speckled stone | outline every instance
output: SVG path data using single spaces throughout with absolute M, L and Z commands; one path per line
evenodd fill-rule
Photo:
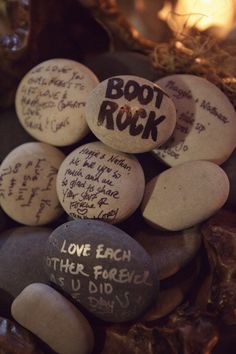
M 98 84 L 98 80 L 91 70 L 78 62 L 67 59 L 51 59 L 37 65 L 26 74 L 21 81 L 17 89 L 15 105 L 17 114 L 22 125 L 27 131 L 31 135 L 38 140 L 50 144 L 57 146 L 63 146 L 75 143 L 83 138 L 89 131 L 85 118 L 85 108 L 87 97 L 93 88 Z
M 208 160 L 220 165 L 228 158 L 236 146 L 236 113 L 234 108 L 228 98 L 220 89 L 210 82 L 203 78 L 192 75 L 181 75 L 167 76 L 155 82 L 172 98 L 176 107 L 177 115 L 177 122 L 172 136 L 166 143 L 156 150 L 154 150 L 154 154 L 168 165 L 173 166 L 192 160 Z
M 217 165 L 208 161 L 191 161 L 186 163 L 170 168 L 160 174 L 151 180 L 146 186 L 145 192 L 141 207 L 142 214 L 146 221 L 155 227 L 171 231 L 176 231 L 185 229 L 195 225 L 207 219 L 223 206 L 228 197 L 229 191 L 229 181 L 227 176 L 223 170 Z
M 10 299 L 15 298 L 25 287 L 34 282 L 47 282 L 47 277 L 43 265 L 43 260 L 45 245 L 52 231 L 50 228 L 36 227 L 19 227 L 11 229 L 5 231 L 0 234 L 0 286 L 1 290 L 8 294 Z
M 160 280 L 167 278 L 178 272 L 181 269 L 195 257 L 201 245 L 201 233 L 198 227 L 194 227 L 178 232 L 166 232 L 154 229 L 150 227 L 146 227 L 145 229 L 138 231 L 134 237 L 146 250 L 150 254 L 157 269 Z
M 101 81 L 113 76 L 120 75 L 132 75 L 142 77 L 151 81 L 157 80 L 157 74 L 156 70 L 152 67 L 151 59 L 146 55 L 129 51 L 119 51 L 114 52 L 108 52 L 95 56 L 88 57 L 82 62 L 93 71 L 99 79 Z
M 47 285 L 38 283 L 34 283 L 25 288 L 14 301 L 11 309 L 13 318 L 18 322 L 37 336 L 56 352 L 59 354 L 90 354 L 92 351 L 94 342 L 94 338 L 92 330 L 87 320 L 77 308 L 59 293 L 55 290 Z
M 236 149 L 235 149 L 227 161 L 221 166 L 227 175 L 229 179 L 230 185 L 229 195 L 227 201 L 227 206 L 236 210 Z
M 114 224 L 126 219 L 137 209 L 141 202 L 143 196 L 145 185 L 144 174 L 141 166 L 136 157 L 116 151 L 106 146 L 100 142 L 95 142 L 83 145 L 76 149 L 67 156 L 60 167 L 57 178 L 57 191 L 60 202 L 66 212 L 75 219 L 77 218 L 86 219 L 99 219 Z
M 136 241 L 127 234 L 116 227 L 100 221 L 88 220 L 76 220 L 64 224 L 54 230 L 49 239 L 45 254 L 45 259 L 46 269 L 50 280 L 62 289 L 77 301 L 90 312 L 100 319 L 113 322 L 123 322 L 136 319 L 151 305 L 154 298 L 158 292 L 158 280 L 156 271 L 150 256 Z
M 174 129 L 176 122 L 176 110 L 173 102 L 165 92 L 161 88 L 150 81 L 137 76 L 121 75 L 117 75 L 102 82 L 92 91 L 87 100 L 86 109 L 86 119 L 90 129 L 96 136 L 100 140 L 105 144 L 117 150 L 130 153 L 138 153 L 150 151 L 164 143 L 171 135 Z
M 26 225 L 34 226 L 43 225 L 53 221 L 61 215 L 63 211 L 59 203 L 56 190 L 56 178 L 59 166 L 65 158 L 64 154 L 56 148 L 47 144 L 35 142 L 31 142 L 20 145 L 8 154 L 0 166 L 0 203 L 2 208 L 13 220 Z

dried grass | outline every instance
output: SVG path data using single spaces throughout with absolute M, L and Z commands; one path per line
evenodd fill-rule
M 157 44 L 151 54 L 150 53 L 153 65 L 158 71 L 161 77 L 173 74 L 190 74 L 199 76 L 205 78 L 220 88 L 228 97 L 236 109 L 236 46 L 232 45 L 227 46 L 221 46 L 216 39 L 193 28 L 186 33 L 177 36 L 168 43 Z

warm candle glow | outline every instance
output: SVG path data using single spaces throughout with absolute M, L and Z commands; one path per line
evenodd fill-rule
M 176 31 L 183 30 L 185 26 L 186 28 L 196 26 L 200 30 L 205 30 L 211 27 L 217 27 L 221 29 L 218 33 L 221 37 L 226 35 L 230 30 L 234 24 L 235 10 L 235 0 L 196 0 L 192 1 L 186 0 L 179 0 L 174 8 L 171 3 L 167 1 L 162 10 L 157 14 L 161 19 L 166 20 L 171 28 Z

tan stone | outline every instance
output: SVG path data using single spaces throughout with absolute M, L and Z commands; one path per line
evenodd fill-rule
M 119 152 L 112 149 L 99 142 L 93 142 L 79 147 L 66 157 L 59 170 L 57 180 L 57 190 L 59 199 L 65 211 L 74 218 L 88 219 L 98 219 L 106 221 L 110 223 L 117 223 L 125 219 L 133 213 L 138 207 L 141 202 L 143 196 L 145 185 L 144 174 L 141 165 L 134 156 Z
M 192 160 L 208 160 L 220 165 L 228 158 L 236 146 L 236 113 L 234 108 L 225 94 L 217 87 L 205 79 L 191 75 L 172 75 L 161 79 L 155 82 L 167 92 L 174 102 L 177 112 L 177 122 L 172 137 L 163 145 L 154 151 L 155 155 L 168 165 L 173 166 Z
M 33 226 L 46 224 L 54 220 L 61 215 L 62 211 L 57 195 L 56 188 L 56 178 L 59 167 L 65 156 L 61 151 L 54 147 L 43 143 L 31 142 L 19 146 L 10 152 L 3 161 L 0 168 L 0 201 L 2 209 L 13 219 L 20 223 Z
M 56 352 L 60 354 L 88 354 L 92 352 L 94 341 L 92 330 L 87 320 L 77 308 L 59 293 L 55 290 L 47 285 L 38 283 L 34 283 L 25 288 L 14 301 L 11 308 L 12 315 L 14 319 L 37 336 L 52 348 Z
M 176 114 L 175 107 L 171 99 L 165 93 L 162 89 L 150 81 L 140 77 L 124 75 L 110 78 L 100 83 L 91 93 L 88 98 L 86 108 L 86 119 L 89 126 L 93 133 L 105 144 L 117 150 L 130 153 L 137 153 L 149 151 L 162 144 L 170 137 L 174 129 L 176 121 Z
M 63 146 L 72 144 L 83 138 L 89 131 L 85 118 L 85 107 L 87 97 L 94 87 L 98 84 L 98 80 L 91 70 L 78 62 L 67 59 L 51 59 L 37 65 L 26 74 L 21 81 L 17 90 L 15 104 L 18 117 L 22 125 L 27 131 L 31 135 L 38 140 L 44 142 L 57 146 Z
M 223 206 L 227 199 L 229 192 L 229 181 L 227 176 L 223 170 L 217 165 L 208 161 L 192 161 L 170 168 L 154 178 L 148 183 L 146 187 L 143 201 L 141 207 L 143 216 L 152 226 L 161 228 L 172 231 L 176 231 L 188 228 L 205 220 L 212 215 Z

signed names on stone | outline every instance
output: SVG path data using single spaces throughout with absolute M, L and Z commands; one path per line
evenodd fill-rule
M 38 140 L 57 146 L 63 146 L 72 144 L 83 138 L 89 131 L 85 118 L 85 106 L 87 97 L 90 92 L 98 83 L 96 76 L 86 67 L 78 62 L 66 59 L 51 59 L 38 65 L 28 72 L 22 80 L 18 88 L 16 96 L 16 111 L 20 121 L 24 128 L 34 137 Z
M 90 219 L 100 219 L 112 223 L 116 223 L 125 219 L 135 211 L 141 202 L 144 191 L 144 174 L 141 166 L 136 158 L 127 154 L 115 151 L 100 142 L 94 142 L 82 146 L 73 151 L 64 161 L 59 170 L 57 180 L 57 190 L 60 202 L 67 213 L 73 218 Z
M 56 191 L 56 178 L 59 167 L 65 156 L 56 148 L 43 143 L 33 142 L 21 145 L 12 151 L 4 160 L 0 168 L 0 199 L 2 208 L 11 218 L 20 223 L 27 225 L 41 225 L 46 224 L 54 220 L 63 212 L 59 202 Z
M 193 75 L 173 75 L 158 80 L 157 84 L 167 92 L 175 103 L 177 114 L 177 122 L 172 136 L 167 142 L 157 149 L 153 151 L 155 155 L 169 165 L 174 166 L 192 160 L 207 160 L 219 164 L 223 163 L 230 155 L 236 146 L 235 140 L 236 132 L 236 114 L 233 106 L 223 92 L 219 90 L 216 86 L 204 79 Z

